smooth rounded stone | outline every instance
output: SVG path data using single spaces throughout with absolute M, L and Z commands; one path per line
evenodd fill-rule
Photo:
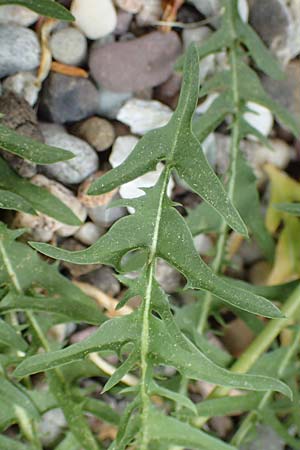
M 75 18 L 75 23 L 89 39 L 97 39 L 114 31 L 117 23 L 117 13 L 111 0 L 73 0 L 71 6 L 71 12 Z
M 1 63 L 0 68 L 0 78 L 22 71 L 29 71 L 38 67 L 40 62 L 40 44 L 37 35 L 32 30 L 15 25 L 0 25 L 0 59 Z
M 116 5 L 120 8 L 127 12 L 135 14 L 139 12 L 142 9 L 144 2 L 145 4 L 144 0 L 116 0 Z
M 253 440 L 249 443 L 245 444 L 241 446 L 241 450 L 284 450 L 286 447 L 284 442 L 280 436 L 268 425 L 260 425 L 260 424 L 256 426 L 256 432 L 253 436 Z
M 265 108 L 265 107 L 253 102 L 248 102 L 246 105 L 247 108 L 251 110 L 251 112 L 246 112 L 243 116 L 246 121 L 254 128 L 258 131 L 265 136 L 269 135 L 273 127 L 273 116 L 269 109 Z M 249 139 L 257 140 L 256 136 L 251 135 L 247 135 Z
M 48 216 L 42 214 L 34 215 L 29 214 L 21 212 L 17 212 L 12 223 L 12 227 L 17 229 L 20 228 L 26 228 L 31 239 L 41 242 L 47 242 L 51 241 L 55 233 L 58 228 L 58 222 L 54 219 Z
M 285 0 L 274 0 L 271 2 L 267 0 L 250 0 L 250 15 L 249 19 L 250 23 L 266 44 L 284 64 L 291 58 L 290 44 L 293 36 L 293 18 Z
M 72 191 L 67 188 L 61 184 L 42 175 L 38 174 L 30 180 L 33 184 L 46 189 L 53 195 L 63 202 L 79 219 L 82 222 L 84 222 L 87 216 L 87 210 L 75 196 Z M 79 228 L 79 226 L 72 226 L 57 222 L 57 229 L 55 230 L 57 234 L 62 237 L 68 237 L 74 235 Z
M 53 57 L 58 61 L 65 64 L 72 65 L 76 66 L 81 64 L 85 60 L 87 53 L 87 42 L 86 38 L 81 31 L 73 27 L 67 27 L 54 32 L 51 37 L 50 42 L 50 47 Z
M 154 25 L 156 21 L 158 21 L 161 17 L 163 13 L 161 0 L 142 0 L 142 7 L 138 14 L 137 13 L 136 19 L 137 25 L 141 27 L 148 25 Z
M 36 82 L 36 75 L 32 72 L 21 72 L 10 76 L 6 78 L 3 82 L 3 88 L 4 92 L 9 91 L 13 92 L 19 95 L 25 99 L 33 107 L 37 101 L 40 89 L 40 88 Z
M 85 245 L 91 245 L 95 243 L 104 233 L 105 229 L 99 227 L 93 223 L 91 222 L 86 222 L 81 226 L 75 234 L 75 238 L 79 241 Z
M 174 293 L 181 287 L 183 283 L 183 279 L 180 273 L 168 264 L 162 259 L 158 259 L 157 262 L 155 277 L 158 282 L 165 292 L 169 294 Z
M 67 184 L 76 184 L 81 182 L 98 169 L 98 157 L 95 151 L 84 141 L 65 132 L 62 128 L 52 124 L 42 124 L 41 128 L 46 144 L 65 149 L 70 151 L 76 156 L 69 161 L 60 162 L 50 165 L 41 167 L 41 171 L 50 177 Z
M 299 84 L 300 76 L 300 60 L 295 60 L 288 64 L 285 70 L 285 77 L 281 80 L 275 80 L 265 76 L 262 77 L 262 82 L 264 87 L 269 94 L 272 98 L 290 111 L 294 115 L 298 116 L 298 119 L 300 119 L 300 82 Z
M 120 10 L 117 15 L 117 24 L 115 29 L 114 32 L 115 35 L 122 35 L 128 32 L 129 29 L 132 21 L 133 16 L 132 14 L 122 10 Z
M 7 24 L 9 23 L 26 27 L 30 26 L 38 20 L 38 14 L 25 7 L 14 5 L 6 5 L 4 6 L 0 6 L 0 24 Z
M 91 117 L 84 121 L 74 125 L 71 129 L 72 133 L 81 138 L 87 142 L 99 152 L 104 151 L 111 147 L 114 141 L 115 137 L 115 133 L 114 128 L 111 123 L 104 119 L 95 116 Z
M 80 281 L 86 282 L 91 284 L 103 292 L 112 297 L 114 297 L 120 293 L 121 287 L 119 282 L 115 276 L 114 272 L 111 268 L 107 267 L 102 267 L 98 269 L 80 277 Z
M 127 101 L 120 110 L 116 118 L 121 122 L 129 126 L 132 133 L 143 135 L 149 131 L 163 126 L 167 124 L 171 117 L 173 112 L 169 107 L 156 100 L 142 100 L 134 98 Z
M 92 82 L 87 79 L 78 77 L 74 77 L 52 72 L 45 82 L 42 89 L 39 110 L 41 116 L 47 120 L 57 123 L 76 122 L 92 115 L 97 111 L 98 107 L 98 100 L 97 102 L 98 92 Z
M 263 168 L 265 164 L 271 164 L 278 168 L 283 169 L 287 166 L 291 159 L 293 155 L 293 151 L 291 147 L 285 142 L 281 140 L 277 139 L 271 139 L 270 141 L 272 148 L 272 150 L 258 142 L 243 141 L 241 144 L 241 149 L 245 154 L 249 163 L 253 169 L 255 174 L 259 180 L 264 180 L 266 176 Z
M 88 214 L 91 220 L 98 226 L 108 228 L 116 221 L 127 214 L 126 208 L 122 207 L 117 207 L 109 208 L 110 203 L 114 200 L 121 198 L 117 193 L 107 205 L 99 206 L 92 208 L 88 208 Z
M 64 431 L 67 426 L 67 422 L 61 409 L 56 408 L 49 411 L 44 414 L 38 424 L 38 430 L 41 441 L 44 447 L 48 447 L 54 445 L 59 437 L 63 435 Z
M 105 45 L 91 50 L 90 54 L 89 63 L 91 74 L 98 84 L 106 89 L 117 92 L 133 92 L 156 86 L 167 80 L 173 71 L 173 67 L 177 58 L 181 52 L 181 43 L 177 33 L 172 32 L 165 34 L 158 31 L 154 31 L 139 38 L 124 42 L 117 42 Z
M 143 188 L 151 187 L 156 184 L 164 168 L 163 163 L 158 163 L 155 171 L 151 171 L 125 184 L 121 185 L 119 192 L 122 198 L 135 198 L 144 195 Z M 118 166 L 130 155 L 138 141 L 136 137 L 128 135 L 130 136 L 121 136 L 117 138 L 114 145 L 110 156 L 109 161 L 113 168 Z M 170 179 L 167 190 L 168 195 L 170 196 L 175 183 L 171 177 Z M 130 213 L 134 212 L 133 208 L 129 207 L 127 208 Z
M 5 116 L 1 119 L 2 124 L 14 130 L 19 134 L 33 139 L 37 141 L 43 142 L 43 137 L 38 125 L 35 112 L 27 102 L 21 97 L 12 92 L 6 91 L 0 98 L 0 111 Z M 29 178 L 36 174 L 36 164 L 8 152 L 2 151 L 2 155 L 9 163 L 12 168 L 22 177 Z
M 133 94 L 128 92 L 114 92 L 100 87 L 98 91 L 98 106 L 97 110 L 98 114 L 104 117 L 111 119 L 116 119 L 119 111 L 122 106 L 128 99 L 132 98 Z
M 205 255 L 212 250 L 213 246 L 213 245 L 212 241 L 210 237 L 204 234 L 199 234 L 193 238 L 194 244 L 194 245 L 196 249 L 200 255 Z

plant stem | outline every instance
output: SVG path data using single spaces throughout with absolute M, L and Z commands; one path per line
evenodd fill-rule
M 231 157 L 229 172 L 229 178 L 227 188 L 229 200 L 233 201 L 236 180 L 237 168 L 237 160 L 239 148 L 239 105 L 240 101 L 238 85 L 237 60 L 235 47 L 232 47 L 229 52 L 232 75 L 232 91 L 233 95 L 235 112 L 233 117 L 232 134 L 230 153 L 230 159 Z M 228 225 L 224 219 L 222 219 L 219 235 L 216 247 L 217 248 L 215 257 L 211 265 L 212 270 L 216 273 L 222 272 L 222 265 L 226 249 L 226 245 L 229 229 Z M 203 334 L 205 330 L 211 307 L 213 297 L 211 293 L 207 292 L 204 298 L 199 323 L 197 328 L 199 333 Z
M 282 319 L 271 319 L 265 327 L 263 331 L 259 334 L 232 367 L 230 370 L 235 373 L 246 373 L 254 364 L 258 359 L 269 347 L 282 330 L 292 323 L 296 314 L 300 307 L 300 286 L 298 286 L 290 296 L 282 308 L 282 312 L 286 317 Z M 219 398 L 227 395 L 231 388 L 220 387 L 216 387 L 207 398 Z M 194 425 L 201 428 L 209 419 L 209 417 L 197 417 L 193 422 Z
M 252 427 L 257 418 L 258 414 L 267 404 L 270 400 L 272 396 L 273 391 L 267 391 L 264 395 L 260 402 L 256 411 L 250 412 L 242 423 L 241 427 L 237 431 L 231 440 L 231 444 L 237 446 L 241 445 L 241 444 Z M 279 367 L 278 372 L 278 377 L 281 378 L 283 377 L 285 370 L 291 359 L 294 355 L 298 348 L 300 340 L 300 331 L 298 331 L 291 346 L 289 348 Z
M 148 357 L 150 336 L 150 327 L 149 322 L 151 311 L 151 300 L 153 280 L 155 272 L 157 247 L 159 235 L 159 231 L 163 209 L 163 201 L 166 194 L 170 173 L 170 168 L 166 166 L 165 171 L 164 178 L 159 200 L 156 219 L 154 227 L 152 242 L 148 260 L 147 285 L 143 306 L 142 315 L 141 353 L 141 378 L 140 387 L 142 406 L 141 420 L 142 422 L 142 431 L 139 450 L 147 450 L 150 439 L 148 428 L 148 421 L 150 405 L 150 399 L 147 390 L 148 361 Z

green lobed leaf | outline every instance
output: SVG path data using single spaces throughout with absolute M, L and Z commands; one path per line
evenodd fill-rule
M 246 227 L 228 197 L 222 185 L 204 156 L 200 143 L 192 131 L 192 120 L 196 108 L 199 83 L 199 73 L 196 47 L 192 45 L 186 57 L 184 76 L 179 102 L 175 112 L 167 125 L 158 129 L 150 131 L 141 139 L 127 159 L 119 166 L 115 168 L 93 183 L 89 191 L 90 195 L 96 195 L 110 191 L 116 187 L 140 176 L 147 172 L 155 169 L 159 161 L 166 161 L 167 165 L 172 166 L 178 174 L 190 187 L 194 191 L 212 206 L 228 223 L 233 229 L 242 234 L 247 234 Z
M 0 342 L 5 345 L 14 349 L 24 351 L 27 349 L 28 345 L 24 339 L 14 330 L 14 328 L 7 323 L 1 319 L 0 320 Z
M 0 189 L 11 192 L 23 198 L 25 202 L 29 203 L 33 209 L 52 217 L 63 223 L 76 226 L 81 225 L 81 222 L 75 214 L 62 202 L 45 189 L 34 185 L 27 180 L 18 176 L 0 156 Z
M 163 200 L 163 204 L 159 232 L 157 238 L 157 256 L 164 259 L 184 275 L 187 280 L 187 287 L 191 288 L 208 290 L 224 301 L 238 308 L 268 317 L 281 317 L 280 311 L 271 303 L 263 298 L 241 289 L 233 288 L 216 275 L 212 271 L 203 261 L 194 247 L 192 236 L 183 218 L 172 205 L 173 205 L 166 195 Z M 39 243 L 30 243 L 34 248 L 47 256 L 79 264 L 87 264 L 100 263 L 111 265 L 121 271 L 121 260 L 131 250 L 142 248 L 150 250 L 155 229 L 155 225 L 158 207 L 160 201 L 161 187 L 164 181 L 164 173 L 155 187 L 146 190 L 146 195 L 136 200 L 132 200 L 125 202 L 136 209 L 135 214 L 125 217 L 112 226 L 110 230 L 94 244 L 86 250 L 73 252 L 57 248 L 47 244 Z
M 219 398 L 204 400 L 197 404 L 197 412 L 199 416 L 212 417 L 230 415 L 246 412 L 255 409 L 258 405 L 261 399 L 263 394 L 254 392 L 245 395 L 241 395 L 228 397 Z
M 52 0 L 0 0 L 0 5 L 4 5 L 11 4 L 23 6 L 28 8 L 32 10 L 41 15 L 42 15 L 54 18 L 65 21 L 72 21 L 75 19 L 72 15 L 67 9 L 57 2 Z
M 20 196 L 12 192 L 0 189 L 0 209 L 7 209 L 19 211 L 22 211 L 29 214 L 36 214 L 36 212 L 32 207 L 29 202 L 28 202 L 23 198 Z
M 259 375 L 235 374 L 219 367 L 211 361 L 183 336 L 176 338 L 161 320 L 151 317 L 150 324 L 150 354 L 154 362 L 174 366 L 183 374 L 192 379 L 202 379 L 209 382 L 249 390 L 272 390 L 281 392 L 285 395 L 290 396 L 290 388 L 282 382 L 272 378 Z M 46 370 L 76 361 L 85 357 L 88 353 L 110 349 L 116 351 L 129 342 L 135 344 L 136 349 L 140 349 L 140 328 L 137 312 L 129 316 L 113 319 L 105 323 L 92 335 L 84 341 L 58 351 L 33 356 L 26 359 L 16 368 L 14 375 L 20 377 Z
M 0 125 L 0 147 L 6 151 L 32 162 L 40 165 L 51 164 L 62 161 L 71 160 L 74 156 L 74 154 L 68 151 L 56 147 L 52 147 L 19 134 L 13 130 L 1 124 Z

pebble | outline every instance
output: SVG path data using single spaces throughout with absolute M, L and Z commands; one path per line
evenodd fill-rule
M 243 116 L 246 121 L 254 128 L 258 130 L 259 132 L 265 136 L 269 135 L 273 127 L 273 116 L 269 109 L 265 108 L 265 107 L 253 102 L 248 102 L 246 106 L 248 108 L 252 111 L 250 112 L 246 112 Z M 248 138 L 250 139 L 257 140 L 256 136 L 249 135 Z
M 293 18 L 285 0 L 273 0 L 271 3 L 267 0 L 252 0 L 250 4 L 251 5 L 250 14 L 250 24 L 279 59 L 285 64 L 292 58 L 291 43 L 293 40 Z
M 4 6 L 0 6 L 0 23 L 5 24 L 9 23 L 26 27 L 30 26 L 38 20 L 38 14 L 25 7 L 14 5 L 6 5 Z
M 118 113 L 120 109 L 125 102 L 132 97 L 132 93 L 121 92 L 123 93 L 110 91 L 100 87 L 98 91 L 98 106 L 97 110 L 98 114 L 104 117 L 111 119 L 116 119 Z
M 74 125 L 71 129 L 72 133 L 81 138 L 87 142 L 99 152 L 104 151 L 111 147 L 114 141 L 115 137 L 115 133 L 114 128 L 111 123 L 104 119 L 95 116 L 91 117 L 84 121 Z
M 136 17 L 137 25 L 142 27 L 148 25 L 152 25 L 161 18 L 163 12 L 162 8 L 162 4 L 161 0 L 142 0 L 142 8 L 140 12 L 138 13 Z
M 52 72 L 44 84 L 42 90 L 39 111 L 44 119 L 57 123 L 76 122 L 92 115 L 97 111 L 98 105 L 97 97 L 98 93 L 94 85 L 87 79 L 78 77 L 74 77 Z
M 86 222 L 79 228 L 74 237 L 78 240 L 85 245 L 89 245 L 88 246 L 93 244 L 103 235 L 105 231 L 104 229 L 99 227 L 93 223 L 91 222 Z
M 83 33 L 79 30 L 73 27 L 67 27 L 59 30 L 53 33 L 50 40 L 50 47 L 53 57 L 58 61 L 65 64 L 72 65 L 76 66 L 81 64 L 85 60 L 87 53 L 87 42 L 86 38 Z
M 157 281 L 163 289 L 167 294 L 175 293 L 181 287 L 183 279 L 180 273 L 168 264 L 162 259 L 157 260 L 156 272 L 155 276 Z
M 29 104 L 29 105 L 34 106 L 38 99 L 40 88 L 36 82 L 36 77 L 33 72 L 21 72 L 10 76 L 5 79 L 3 83 L 3 88 L 4 92 L 6 91 L 10 91 L 23 97 Z
M 142 8 L 144 3 L 144 0 L 116 0 L 116 5 L 120 8 L 127 12 L 135 14 L 139 12 Z
M 284 442 L 280 436 L 269 426 L 258 424 L 255 433 L 253 434 L 253 438 L 250 443 L 245 444 L 241 446 L 241 450 L 262 450 L 260 449 L 269 450 L 282 450 L 286 447 Z
M 181 44 L 177 33 L 172 32 L 165 34 L 158 31 L 154 31 L 139 38 L 133 39 L 129 41 L 111 43 L 97 48 L 93 48 L 90 53 L 89 64 L 91 74 L 98 84 L 106 89 L 116 92 L 132 92 L 142 90 L 145 88 L 157 86 L 167 80 L 172 73 L 174 64 L 181 51 Z
M 41 242 L 47 242 L 51 241 L 58 227 L 58 222 L 54 219 L 48 216 L 42 214 L 34 215 L 29 214 L 21 212 L 16 212 L 12 225 L 13 228 L 27 228 L 31 239 Z
M 92 208 L 88 208 L 88 214 L 91 220 L 98 226 L 107 228 L 111 226 L 115 221 L 126 215 L 127 211 L 125 207 L 119 207 L 109 208 L 109 203 L 108 205 L 100 206 Z M 117 193 L 116 196 L 112 198 L 112 201 L 120 198 Z
M 36 34 L 32 30 L 15 25 L 0 25 L 0 59 L 1 63 L 0 68 L 0 78 L 22 71 L 29 71 L 37 68 L 40 62 L 40 45 Z
M 272 98 L 290 111 L 294 115 L 298 116 L 298 119 L 300 119 L 300 90 L 299 86 L 300 74 L 300 60 L 295 60 L 288 64 L 285 70 L 285 77 L 281 80 L 274 80 L 269 77 L 265 76 L 262 77 L 262 82 L 264 87 L 269 94 Z
M 121 122 L 129 126 L 132 133 L 143 135 L 153 129 L 161 127 L 167 124 L 172 115 L 172 110 L 167 106 L 156 100 L 142 100 L 134 98 L 127 101 L 120 110 L 116 118 Z
M 114 31 L 114 34 L 119 36 L 123 35 L 128 32 L 129 29 L 132 21 L 133 16 L 132 14 L 122 10 L 120 10 L 117 15 L 117 23 L 116 27 Z
M 116 296 L 120 293 L 121 287 L 119 282 L 115 276 L 114 271 L 109 267 L 102 267 L 98 269 L 80 277 L 80 281 L 86 282 L 91 284 L 103 292 L 112 297 Z
M 127 183 L 123 184 L 120 188 L 119 193 L 122 198 L 135 198 L 145 194 L 141 188 L 154 186 L 158 180 L 164 168 L 164 164 L 159 163 L 155 171 L 149 172 Z M 130 154 L 138 142 L 137 138 L 133 136 L 119 136 L 116 140 L 114 145 L 110 156 L 109 161 L 113 168 L 119 166 Z M 168 195 L 171 195 L 172 190 L 174 186 L 174 182 L 172 178 L 171 178 L 167 188 Z M 128 211 L 131 213 L 135 212 L 132 208 L 128 207 Z
M 59 437 L 62 436 L 67 425 L 67 423 L 63 413 L 61 409 L 56 408 L 48 411 L 43 415 L 41 420 L 38 425 L 38 430 L 43 446 L 48 447 L 54 445 Z
M 87 38 L 94 40 L 113 32 L 117 23 L 117 13 L 111 0 L 73 0 L 71 6 L 71 12 L 75 18 L 75 23 L 83 32 Z
M 212 250 L 213 246 L 213 245 L 212 241 L 210 237 L 204 234 L 199 234 L 193 238 L 195 248 L 200 255 L 205 255 Z
M 87 143 L 82 140 L 67 133 L 63 128 L 63 127 L 52 124 L 42 124 L 41 129 L 45 139 L 46 144 L 62 148 L 70 151 L 76 156 L 70 160 L 42 167 L 41 170 L 48 176 L 66 184 L 76 184 L 81 182 L 98 169 L 98 158 L 96 152 Z

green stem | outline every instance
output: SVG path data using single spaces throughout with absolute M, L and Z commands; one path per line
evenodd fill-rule
M 142 406 L 141 418 L 142 424 L 142 430 L 139 450 L 147 450 L 150 439 L 148 427 L 148 421 L 150 406 L 150 399 L 147 390 L 147 377 L 149 368 L 148 363 L 148 358 L 150 338 L 150 327 L 149 322 L 151 311 L 151 299 L 153 280 L 155 272 L 157 248 L 158 245 L 159 231 L 163 209 L 163 201 L 166 194 L 170 173 L 170 169 L 167 165 L 165 169 L 164 179 L 158 205 L 156 221 L 154 227 L 152 242 L 148 260 L 147 288 L 146 289 L 142 313 L 142 323 L 141 346 L 141 376 L 140 387 Z
M 286 318 L 282 319 L 274 319 L 270 320 L 263 330 L 254 340 L 238 360 L 233 365 L 230 370 L 235 373 L 247 373 L 258 359 L 270 346 L 274 340 L 280 333 L 285 328 L 293 322 L 294 318 L 300 307 L 300 286 L 298 286 L 291 295 L 282 308 L 282 312 Z M 216 387 L 207 398 L 219 398 L 227 395 L 231 388 L 220 387 Z M 209 420 L 209 417 L 197 417 L 193 422 L 194 426 L 201 427 Z
M 271 398 L 273 393 L 272 391 L 267 391 L 264 395 L 260 402 L 256 411 L 249 413 L 242 423 L 241 427 L 237 431 L 233 437 L 231 441 L 231 445 L 237 446 L 241 445 L 243 441 L 249 432 L 252 428 L 256 420 L 258 415 L 263 409 L 267 405 Z M 278 372 L 278 377 L 281 378 L 284 376 L 285 369 L 294 355 L 297 351 L 300 340 L 300 331 L 298 331 L 294 339 L 293 344 L 289 348 L 279 367 Z
M 240 101 L 238 85 L 238 77 L 237 66 L 236 49 L 234 47 L 230 49 L 230 60 L 232 75 L 232 90 L 235 110 L 233 118 L 232 135 L 230 153 L 230 159 L 231 157 L 229 172 L 229 178 L 227 188 L 229 200 L 233 201 L 237 172 L 237 160 L 239 148 L 239 105 Z M 229 229 L 228 225 L 224 219 L 222 219 L 219 235 L 216 248 L 216 254 L 211 266 L 213 271 L 217 273 L 221 272 L 226 249 L 226 245 Z M 203 300 L 203 304 L 197 329 L 200 334 L 204 333 L 209 315 L 213 298 L 211 293 L 207 292 Z

